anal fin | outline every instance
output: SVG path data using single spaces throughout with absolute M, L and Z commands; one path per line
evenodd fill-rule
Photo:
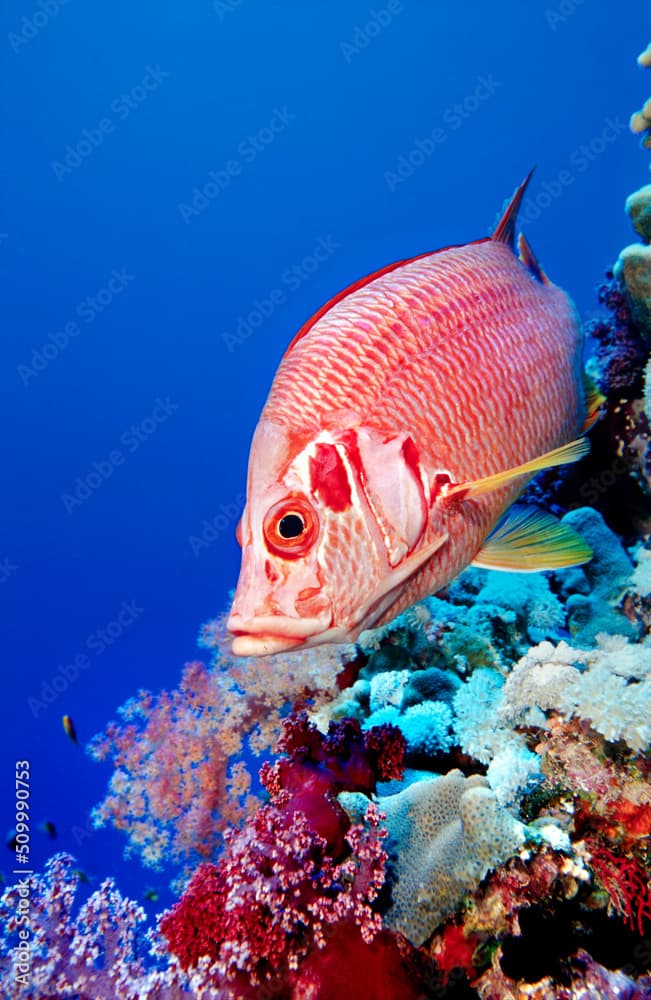
M 592 551 L 583 538 L 571 528 L 545 512 L 533 508 L 516 506 L 509 509 L 489 536 L 471 564 L 481 567 L 516 572 L 530 572 L 563 568 L 583 564 L 592 558 Z

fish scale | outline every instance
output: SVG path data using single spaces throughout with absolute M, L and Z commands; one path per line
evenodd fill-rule
M 464 247 L 441 251 L 375 280 L 326 313 L 282 361 L 263 416 L 310 434 L 329 410 L 346 408 L 364 415 L 366 422 L 385 434 L 406 427 L 425 434 L 424 448 L 456 476 L 481 475 L 513 465 L 559 445 L 578 431 L 582 399 L 575 378 L 564 378 L 568 356 L 580 341 L 576 321 L 565 294 L 554 286 L 537 283 L 503 244 L 487 241 Z M 537 393 L 543 393 L 547 405 L 561 406 L 564 413 L 534 421 L 526 404 L 529 379 L 537 371 Z M 446 447 L 435 427 L 427 399 L 436 399 L 445 422 L 445 434 L 453 447 Z M 462 454 L 463 444 L 476 439 L 478 430 L 487 435 L 491 447 L 478 454 Z M 381 285 L 386 285 L 399 307 L 388 314 L 382 307 Z M 517 400 L 525 400 L 517 427 L 511 421 L 509 408 Z M 571 337 L 558 338 L 561 323 L 568 327 Z M 351 365 L 351 330 L 358 355 Z M 446 401 L 452 376 L 456 385 L 455 395 Z M 410 315 L 409 325 L 400 318 L 403 310 Z M 454 309 L 441 298 L 445 295 L 456 303 Z
M 538 568 L 553 554 L 552 565 L 574 565 L 590 558 L 587 546 L 569 532 L 514 521 L 519 536 L 510 543 L 502 531 L 491 550 L 489 534 L 536 469 L 557 462 L 575 461 L 583 451 L 571 440 L 581 433 L 585 418 L 580 326 L 571 299 L 544 276 L 527 245 L 522 247 L 523 263 L 512 249 L 515 215 L 526 184 L 521 185 L 492 238 L 431 253 L 388 267 L 338 295 L 299 331 L 283 357 L 261 416 L 251 450 L 246 508 L 242 520 L 243 567 L 229 623 L 236 653 L 273 652 L 299 644 L 351 640 L 365 627 L 382 624 L 419 599 L 441 588 L 476 557 L 487 564 L 486 545 L 501 568 Z M 279 535 L 284 511 L 301 525 L 297 537 Z M 272 563 L 276 582 L 269 591 L 268 570 Z

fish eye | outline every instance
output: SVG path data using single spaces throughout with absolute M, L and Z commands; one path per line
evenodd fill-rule
M 306 554 L 311 548 L 319 534 L 319 521 L 315 510 L 305 498 L 299 495 L 293 495 L 276 504 L 268 511 L 263 524 L 263 532 L 266 543 L 271 552 L 284 558 L 297 558 Z
M 300 536 L 304 531 L 306 527 L 305 522 L 299 513 L 289 513 L 282 517 L 278 525 L 278 531 L 283 539 L 291 539 Z

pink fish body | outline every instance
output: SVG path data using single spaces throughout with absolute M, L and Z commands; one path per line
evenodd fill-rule
M 263 655 L 304 645 L 353 641 L 362 630 L 385 623 L 414 602 L 442 588 L 471 562 L 504 568 L 529 570 L 585 562 L 591 554 L 579 538 L 542 515 L 514 516 L 505 528 L 495 527 L 536 469 L 577 459 L 586 449 L 575 439 L 586 423 L 579 322 L 570 298 L 546 278 L 523 241 L 520 261 L 513 249 L 513 227 L 526 182 L 519 189 L 493 237 L 401 262 L 353 286 L 324 307 L 295 337 L 279 367 L 251 444 L 246 505 L 238 532 L 243 551 L 240 576 L 228 625 L 236 655 Z

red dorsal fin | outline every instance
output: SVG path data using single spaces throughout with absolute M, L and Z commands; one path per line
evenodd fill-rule
M 500 220 L 491 238 L 495 241 L 502 242 L 515 249 L 515 232 L 517 215 L 519 210 L 528 184 L 532 176 L 534 168 L 532 168 L 524 180 L 517 189 Z
M 349 295 L 362 288 L 376 279 L 404 265 L 431 255 L 431 251 L 406 259 L 400 260 L 377 270 L 346 287 L 331 298 L 310 317 L 297 332 L 288 346 L 284 355 L 286 357 L 298 341 L 302 339 L 319 320 L 337 304 Z
M 522 233 L 520 233 L 517 242 L 519 258 L 523 264 L 538 281 L 543 284 L 549 284 L 549 279 L 541 267 L 530 245 Z

